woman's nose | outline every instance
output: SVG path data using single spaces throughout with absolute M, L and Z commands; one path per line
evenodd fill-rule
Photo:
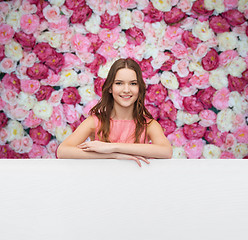
M 129 92 L 130 91 L 129 86 L 130 85 L 126 84 L 125 83 L 123 91 L 125 92 Z

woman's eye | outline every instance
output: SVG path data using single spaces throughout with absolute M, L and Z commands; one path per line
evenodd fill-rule
M 118 85 L 121 85 L 121 82 L 117 82 L 114 84 Z
M 136 82 L 132 82 L 134 83 L 131 83 L 131 85 L 135 85 L 134 86 L 138 84 Z

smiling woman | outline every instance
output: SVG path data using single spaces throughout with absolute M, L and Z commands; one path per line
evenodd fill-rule
M 171 158 L 172 154 L 172 148 L 169 142 L 165 136 L 162 128 L 158 122 L 154 120 L 152 116 L 144 105 L 146 86 L 142 77 L 142 73 L 139 65 L 133 59 L 118 59 L 111 67 L 106 80 L 103 85 L 102 90 L 102 97 L 98 103 L 91 109 L 91 116 L 84 120 L 74 132 L 59 145 L 57 153 L 59 158 L 81 158 L 85 159 L 90 158 L 109 158 L 133 160 L 141 166 L 140 160 L 149 163 L 148 158 Z M 89 136 L 92 141 L 86 141 Z

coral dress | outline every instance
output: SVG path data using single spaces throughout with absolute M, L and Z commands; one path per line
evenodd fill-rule
M 115 143 L 134 143 L 135 141 L 135 131 L 136 125 L 134 121 L 135 120 L 119 120 L 111 119 L 110 122 L 110 131 L 109 138 L 110 142 Z M 100 122 L 98 118 L 94 115 L 93 116 L 95 123 L 96 128 L 95 129 L 95 140 L 99 140 L 99 138 L 97 134 L 98 131 L 100 126 Z M 148 139 L 146 136 L 146 140 L 145 137 L 145 130 L 144 130 L 141 135 L 140 140 L 141 143 L 144 143 L 144 138 L 145 140 L 145 144 L 146 143 L 148 143 Z

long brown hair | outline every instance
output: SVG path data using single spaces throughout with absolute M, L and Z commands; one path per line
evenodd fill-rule
M 133 114 L 133 118 L 135 122 L 136 126 L 135 133 L 135 143 L 139 143 L 141 134 L 145 129 L 145 134 L 146 132 L 148 123 L 147 122 L 147 118 L 151 120 L 154 118 L 152 116 L 146 108 L 144 104 L 145 97 L 146 87 L 145 83 L 142 77 L 142 73 L 139 64 L 135 61 L 129 58 L 125 59 L 119 59 L 114 62 L 109 71 L 107 78 L 102 87 L 102 97 L 98 103 L 91 109 L 90 113 L 95 115 L 100 121 L 101 125 L 98 131 L 98 136 L 102 141 L 109 142 L 110 122 L 110 118 L 114 103 L 113 97 L 111 91 L 110 91 L 114 82 L 117 71 L 121 69 L 126 68 L 136 71 L 137 80 L 139 88 L 139 92 L 138 97 L 134 104 Z

